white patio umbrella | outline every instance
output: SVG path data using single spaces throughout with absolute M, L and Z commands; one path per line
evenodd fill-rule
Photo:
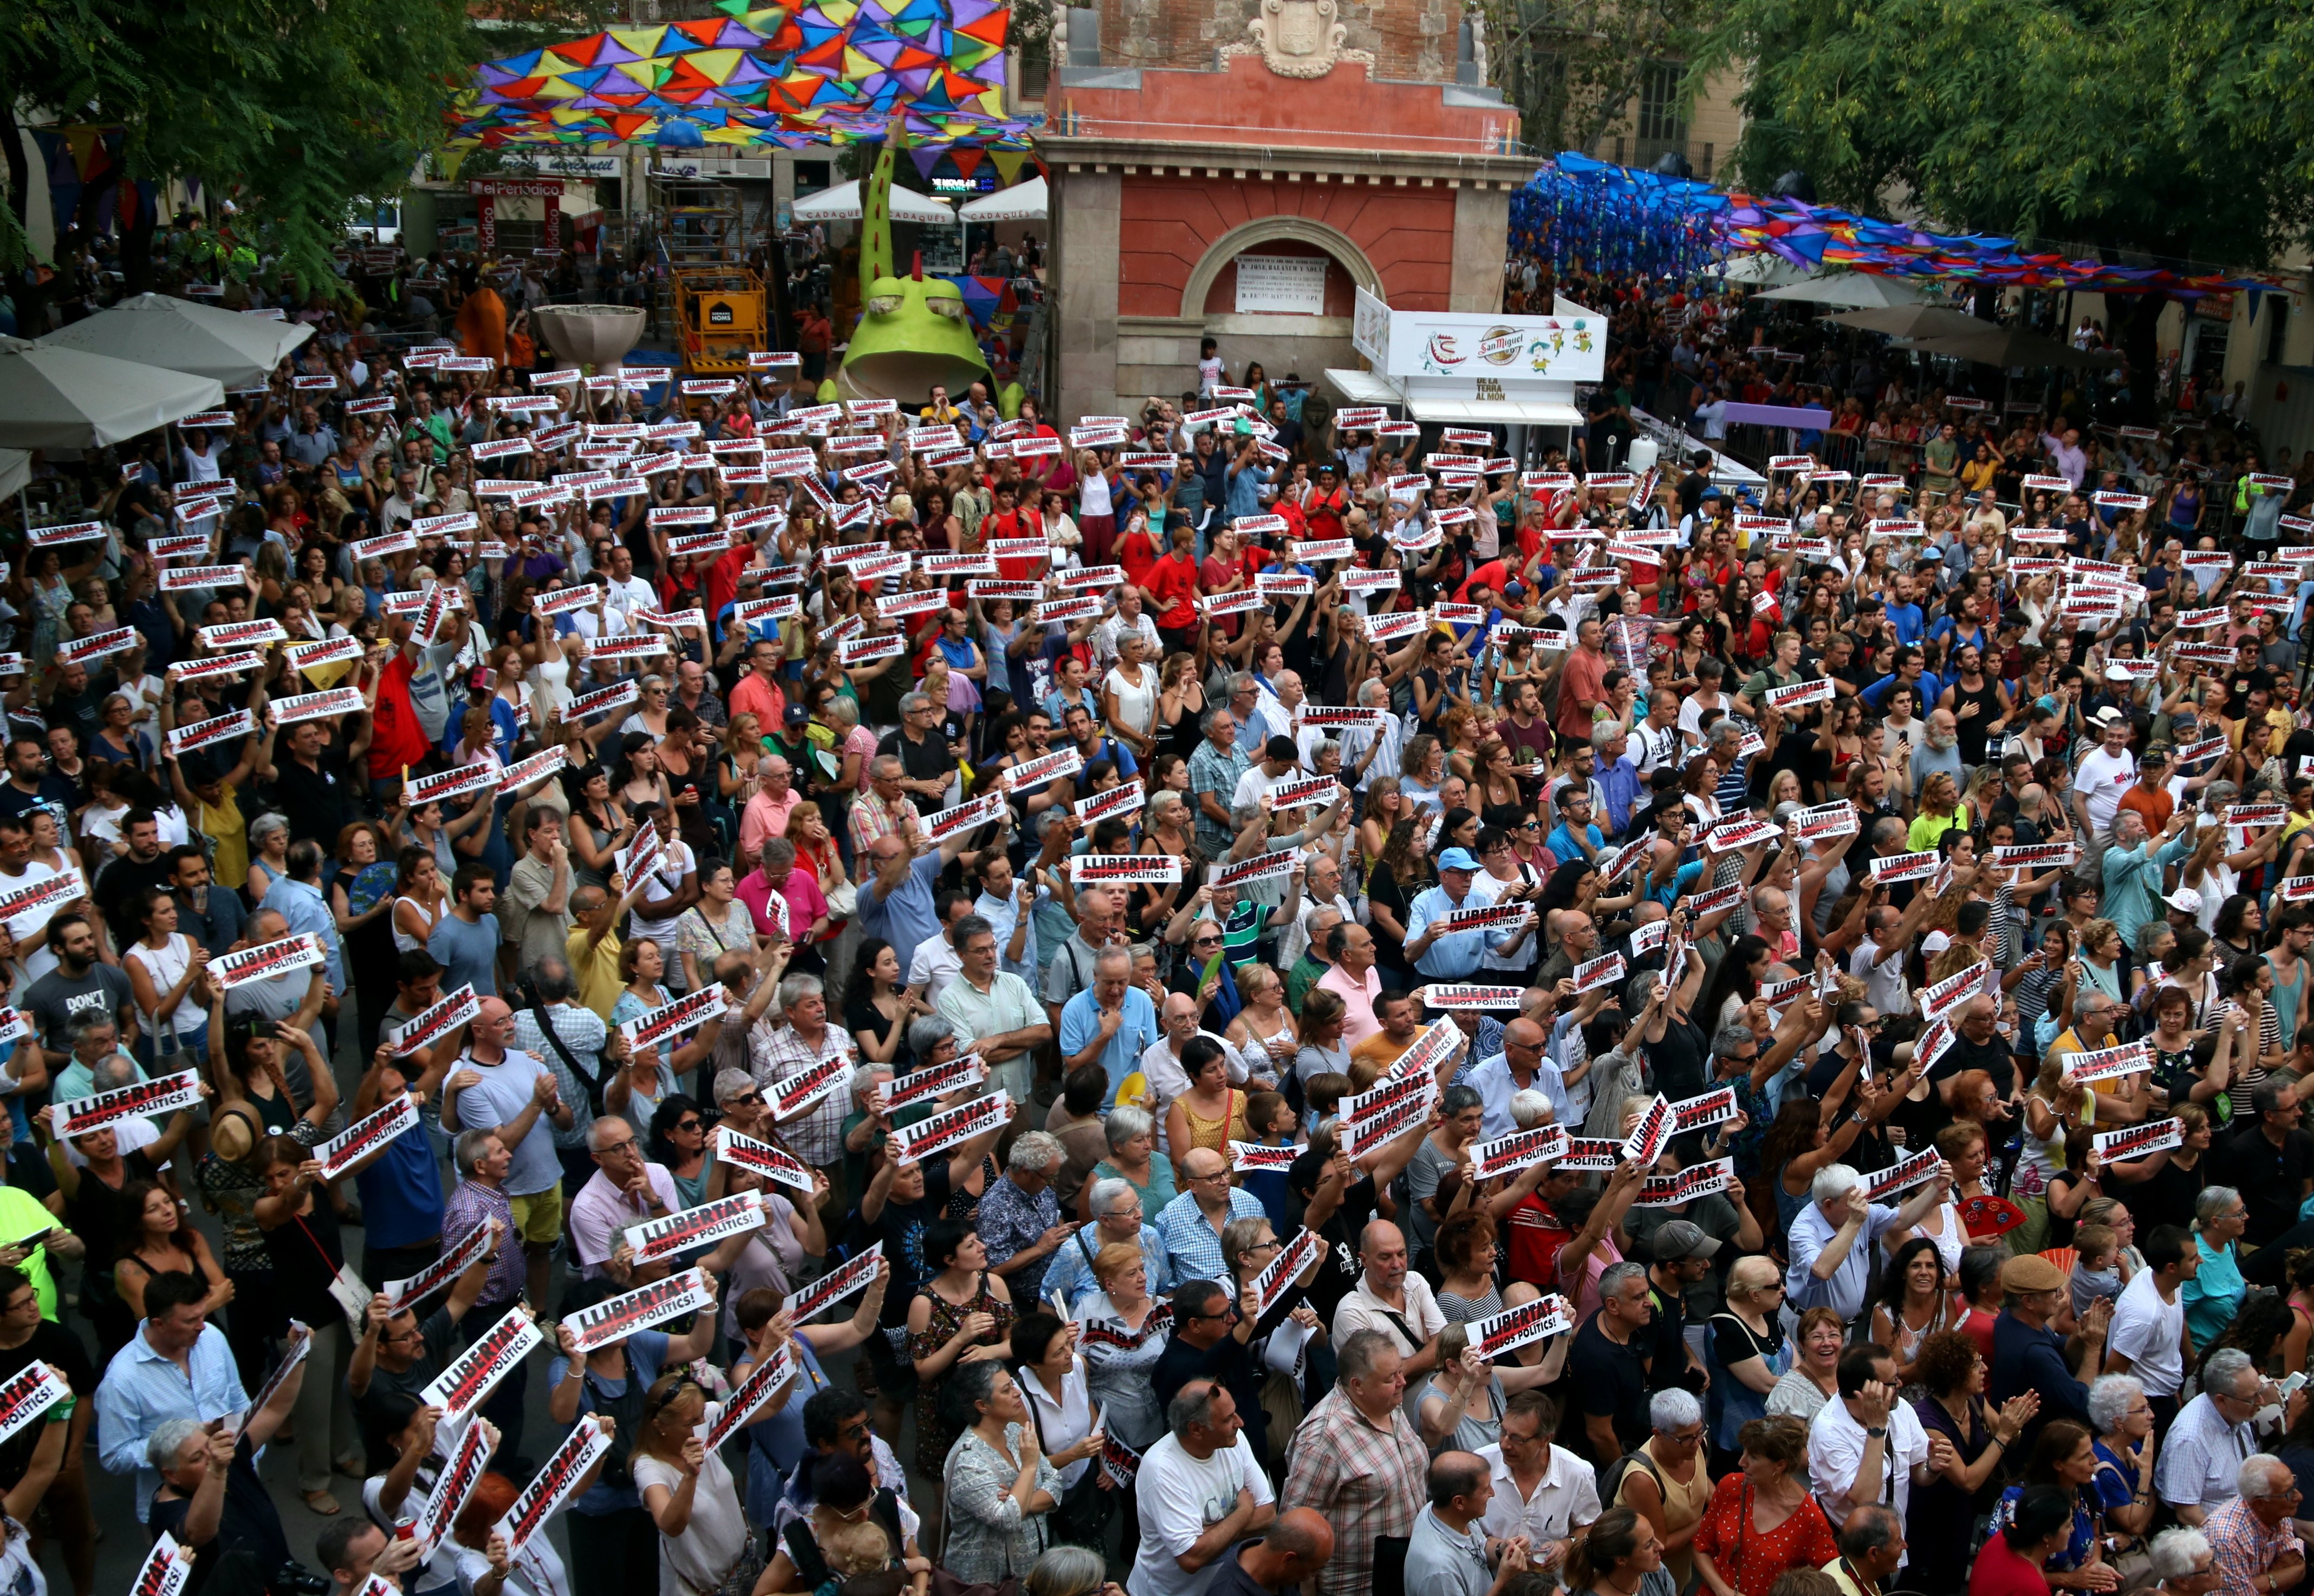
M 31 454 L 22 451 L 0 449 L 0 498 L 13 497 L 29 486 Z
M 27 449 L 102 447 L 148 432 L 190 415 L 224 407 L 225 392 L 219 381 L 13 338 L 0 338 L 0 446 Z
M 959 220 L 971 223 L 1045 219 L 1048 207 L 1048 188 L 1046 179 L 1039 177 L 967 202 L 958 210 Z
M 1842 272 L 1775 287 L 1758 295 L 1762 299 L 1805 302 L 1851 309 L 1888 308 L 1921 303 L 1923 295 L 1902 281 L 1868 273 Z
M 795 202 L 790 215 L 799 221 L 858 220 L 861 216 L 861 184 L 853 180 Z M 954 225 L 958 218 L 943 200 L 895 185 L 888 190 L 891 220 L 921 224 Z
M 213 379 L 229 387 L 263 384 L 283 357 L 314 335 L 312 325 L 269 319 L 195 304 L 181 298 L 145 293 L 37 339 L 43 346 L 72 349 Z

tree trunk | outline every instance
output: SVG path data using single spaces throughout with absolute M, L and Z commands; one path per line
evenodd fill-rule
M 17 336 L 31 339 L 45 331 L 49 287 L 39 278 L 31 254 L 29 219 L 29 171 L 23 147 L 24 134 L 14 116 L 13 107 L 23 102 L 12 78 L 0 83 L 0 93 L 7 93 L 11 111 L 0 123 L 0 145 L 4 145 L 8 204 L 23 238 L 24 258 L 9 275 L 9 285 L 15 309 Z
M 2132 425 L 2155 426 L 2159 404 L 2159 362 L 2157 334 L 2159 319 L 2170 297 L 2164 292 L 2149 292 L 2136 295 L 2106 296 L 2107 313 L 2129 366 L 2127 420 Z
M 160 185 L 156 182 L 156 194 L 150 202 L 137 193 L 137 214 L 135 225 L 123 230 L 120 249 L 120 264 L 124 278 L 124 295 L 133 295 L 151 292 L 154 283 L 153 241 L 155 234 Z M 133 187 L 128 191 L 137 194 Z

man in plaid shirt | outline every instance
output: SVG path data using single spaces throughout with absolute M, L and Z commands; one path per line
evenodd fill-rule
M 2254 1453 L 2240 1464 L 2237 1477 L 2238 1495 L 2212 1511 L 2202 1527 L 2215 1554 L 2215 1565 L 2221 1577 L 2219 1596 L 2265 1596 L 2297 1585 L 2304 1577 L 2307 1565 L 2303 1544 L 2294 1531 L 2293 1518 L 2301 1498 L 2290 1466 L 2269 1453 Z
M 826 1060 L 852 1053 L 853 1045 L 841 1029 L 829 1024 L 824 985 L 817 977 L 796 973 L 778 983 L 778 1001 L 786 1022 L 753 1054 L 751 1069 L 769 1104 L 779 1082 Z M 847 1080 L 838 1080 L 817 1101 L 796 1115 L 776 1123 L 777 1136 L 799 1160 L 826 1173 L 831 1183 L 830 1206 L 843 1212 L 842 1126 L 850 1101 Z
M 1282 1509 L 1312 1508 L 1324 1516 L 1335 1533 L 1335 1553 L 1317 1578 L 1320 1596 L 1363 1596 L 1372 1589 L 1376 1537 L 1409 1537 L 1418 1511 L 1426 1499 L 1428 1451 L 1405 1414 L 1403 1359 L 1388 1336 L 1375 1330 L 1360 1330 L 1348 1336 L 1338 1349 L 1338 1384 L 1311 1409 L 1289 1442 Z

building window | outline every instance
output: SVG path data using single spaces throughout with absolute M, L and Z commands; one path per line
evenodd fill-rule
M 2277 294 L 2269 296 L 2267 302 L 2272 307 L 2268 316 L 2266 364 L 2278 365 L 2283 364 L 2290 312 L 2289 295 Z
M 1684 68 L 1679 62 L 1658 61 L 1648 63 L 1641 77 L 1637 119 L 1635 165 L 1648 167 L 1667 153 L 1686 154 L 1688 128 L 1680 92 Z

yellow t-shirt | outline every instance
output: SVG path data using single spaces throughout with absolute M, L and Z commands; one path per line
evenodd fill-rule
M 607 934 L 596 943 L 590 956 L 587 947 L 589 932 L 582 927 L 572 931 L 566 940 L 566 956 L 576 983 L 578 999 L 608 1025 L 614 1008 L 625 983 L 618 971 L 623 944 L 616 933 Z
M 238 806 L 237 789 L 229 784 L 222 786 L 224 802 L 214 807 L 196 799 L 194 819 L 198 831 L 217 840 L 212 872 L 214 880 L 232 890 L 238 890 L 246 881 L 250 861 L 246 828 Z M 335 838 L 325 840 L 324 847 L 334 847 Z

